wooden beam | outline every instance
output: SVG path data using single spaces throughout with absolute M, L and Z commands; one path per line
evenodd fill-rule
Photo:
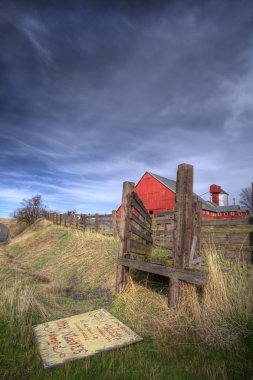
M 151 224 L 152 224 L 152 219 L 149 213 L 146 209 L 142 201 L 137 194 L 138 193 L 133 192 L 133 200 L 137 202 L 137 203 L 143 211 L 145 214 L 144 218 L 148 220 L 147 221 Z
M 186 269 L 178 269 L 173 267 L 147 262 L 145 261 L 129 259 L 124 257 L 119 257 L 118 262 L 126 267 L 160 275 L 166 277 L 176 279 L 190 283 L 200 286 L 205 286 L 207 279 L 207 273 L 203 271 Z M 174 293 L 172 297 L 177 297 Z
M 131 212 L 130 212 L 129 216 L 131 220 L 132 220 L 146 230 L 151 233 L 152 233 L 152 228 L 142 220 L 136 215 Z
M 147 223 L 151 225 L 152 224 L 152 220 L 150 216 L 147 212 L 147 211 L 142 208 L 136 200 L 136 198 L 132 198 L 131 205 L 146 221 Z
M 123 185 L 122 201 L 121 208 L 120 231 L 120 241 L 119 254 L 119 258 L 122 258 L 127 252 L 127 242 L 129 234 L 129 228 L 131 207 L 131 203 L 132 195 L 134 188 L 134 183 L 130 182 L 124 182 Z M 127 285 L 129 268 L 125 266 L 118 262 L 117 268 L 116 279 L 116 292 L 119 293 L 123 291 Z
M 193 166 L 186 164 L 182 164 L 178 166 L 176 190 L 175 220 L 175 268 L 183 268 L 189 264 L 190 251 L 191 247 L 192 239 L 193 212 Z
M 152 239 L 151 234 L 147 232 L 147 233 L 142 230 L 138 229 L 131 225 L 129 227 L 129 232 L 130 232 L 147 241 L 152 244 Z
M 192 212 L 193 204 L 193 166 L 186 164 L 179 164 L 177 173 L 176 192 L 175 217 L 174 246 L 174 265 L 175 269 L 182 269 L 189 265 L 190 253 L 192 238 L 192 226 L 193 216 Z M 169 307 L 176 307 L 179 301 L 180 289 L 180 282 L 176 276 L 174 276 L 169 285 L 168 303 Z
M 201 243 L 201 238 L 202 218 L 202 202 L 200 198 L 194 194 L 193 199 L 193 217 L 192 236 L 192 241 L 193 243 L 193 238 L 195 235 L 197 239 L 196 244 L 196 246 L 193 259 L 198 257 L 200 253 Z M 188 263 L 191 265 L 191 262 Z
M 193 259 L 195 255 L 196 248 L 197 242 L 197 236 L 193 236 L 192 244 L 190 254 L 189 265 L 188 265 L 190 269 L 192 267 L 193 263 Z

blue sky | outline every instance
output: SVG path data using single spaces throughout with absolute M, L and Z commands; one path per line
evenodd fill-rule
M 253 122 L 253 5 L 251 1 L 184 1 L 144 1 L 34 1 L 1 1 L 0 10 L 0 173 L 0 217 L 9 216 L 22 200 L 39 193 L 49 208 L 60 211 L 75 210 L 79 212 L 110 212 L 120 204 L 122 182 L 128 180 L 137 182 L 146 170 L 175 180 L 178 164 L 185 162 L 195 165 L 194 189 L 197 194 L 204 194 L 212 183 L 220 184 L 229 194 L 231 205 L 234 197 L 238 203 L 241 189 L 251 184 L 253 177 Z

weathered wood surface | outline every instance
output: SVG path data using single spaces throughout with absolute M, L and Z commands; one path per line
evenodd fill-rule
M 145 220 L 147 222 L 151 225 L 152 224 L 152 220 L 149 214 L 145 208 L 139 197 L 138 197 L 136 193 L 133 193 L 133 196 L 131 201 L 131 205 Z
M 156 225 L 163 225 L 161 226 L 167 225 L 171 225 L 173 229 L 174 227 L 174 221 L 172 219 L 168 219 L 164 218 L 164 219 L 161 218 L 158 220 L 155 219 L 156 223 Z
M 192 261 L 192 259 L 198 257 L 200 253 L 201 243 L 201 239 L 202 219 L 202 202 L 195 194 L 193 197 L 193 211 L 192 209 L 193 214 L 192 235 L 192 245 L 193 243 L 193 238 L 195 247 L 192 258 L 190 258 L 189 265 L 191 265 Z
M 129 228 L 129 232 L 134 233 L 132 234 L 136 235 L 141 238 L 152 244 L 152 238 L 151 233 L 139 229 L 130 224 Z
M 193 220 L 192 216 L 193 212 L 193 166 L 186 164 L 182 164 L 178 166 L 176 192 L 175 217 L 175 227 L 174 242 L 175 250 L 174 254 L 175 258 L 175 264 L 174 264 L 176 268 L 183 268 L 189 265 L 189 260 L 190 252 L 192 241 L 192 236 Z
M 203 271 L 186 269 L 181 269 L 172 267 L 148 262 L 139 260 L 135 260 L 124 257 L 119 257 L 118 262 L 122 265 L 126 266 L 133 269 L 137 269 L 143 271 L 160 275 L 165 277 L 172 278 L 177 278 L 180 280 L 200 286 L 205 286 L 207 279 L 207 273 Z
M 193 260 L 195 255 L 197 242 L 197 236 L 193 236 L 192 244 L 190 254 L 189 265 L 188 265 L 190 269 L 193 265 Z
M 225 226 L 244 225 L 252 225 L 253 223 L 253 217 L 251 216 L 241 219 L 216 219 L 218 220 L 212 219 L 203 218 L 202 221 L 202 225 L 205 226 Z
M 152 245 L 148 245 L 140 241 L 129 239 L 128 238 L 127 253 L 133 252 L 131 253 L 138 253 L 142 255 L 147 255 L 151 254 L 152 249 Z
M 152 229 L 151 226 L 141 219 L 140 218 L 140 217 L 136 215 L 131 212 L 130 211 L 130 216 L 129 214 L 130 219 L 134 221 L 136 223 L 141 227 L 148 231 L 148 232 L 152 233 Z
M 192 242 L 193 220 L 193 165 L 182 164 L 178 166 L 177 176 L 176 191 L 175 218 L 174 245 L 174 269 L 182 269 L 189 265 L 190 257 L 190 251 Z M 168 304 L 171 308 L 177 307 L 180 296 L 180 281 L 179 277 L 174 275 L 172 280 L 169 285 Z
M 124 182 L 123 185 L 122 201 L 121 206 L 120 232 L 120 237 L 119 258 L 124 257 L 127 252 L 130 220 L 131 204 L 134 187 L 134 183 L 130 182 Z M 123 291 L 127 285 L 129 268 L 123 264 L 118 261 L 116 276 L 116 292 L 119 293 Z

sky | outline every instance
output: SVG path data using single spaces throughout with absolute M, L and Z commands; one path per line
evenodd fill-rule
M 175 180 L 178 163 L 194 164 L 194 192 L 200 195 L 208 191 L 211 184 L 218 184 L 229 193 L 229 203 L 238 202 L 241 189 L 250 185 L 253 179 L 253 1 L 137 1 L 46 1 L 2 1 L 0 8 L 0 217 L 9 217 L 24 199 L 39 193 L 49 209 L 64 212 L 70 210 L 86 213 L 108 213 L 120 205 L 123 180 L 137 183 L 146 170 Z

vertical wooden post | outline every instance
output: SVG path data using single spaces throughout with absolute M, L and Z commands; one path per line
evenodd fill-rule
M 252 185 L 252 189 L 251 192 L 252 190 L 252 194 L 251 207 L 251 213 L 253 216 L 253 181 L 251 185 Z
M 96 233 L 99 232 L 99 215 L 97 214 L 95 214 L 95 229 Z
M 198 257 L 200 253 L 201 239 L 202 216 L 202 202 L 195 194 L 193 197 L 193 218 L 192 237 L 192 245 L 194 242 L 194 237 L 196 237 L 196 247 L 194 252 L 193 257 L 194 258 Z M 191 266 L 191 261 L 190 259 L 189 265 Z
M 117 219 L 116 210 L 113 210 L 112 213 L 112 234 L 115 239 L 117 236 Z
M 85 232 L 86 228 L 86 214 L 83 214 L 83 229 Z
M 179 164 L 177 174 L 176 193 L 175 216 L 174 247 L 174 267 L 179 269 L 189 265 L 191 245 L 192 241 L 193 207 L 193 166 L 186 164 Z M 173 308 L 178 305 L 180 292 L 180 281 L 175 277 L 170 279 L 169 292 L 169 298 L 168 302 L 169 306 Z
M 127 242 L 129 234 L 130 215 L 131 209 L 131 203 L 132 193 L 134 189 L 134 183 L 130 182 L 123 182 L 123 189 L 121 209 L 120 230 L 120 238 L 119 257 L 123 257 L 127 251 Z M 119 264 L 117 265 L 116 282 L 116 292 L 118 293 L 122 292 L 125 288 L 127 284 L 128 278 L 129 268 Z

